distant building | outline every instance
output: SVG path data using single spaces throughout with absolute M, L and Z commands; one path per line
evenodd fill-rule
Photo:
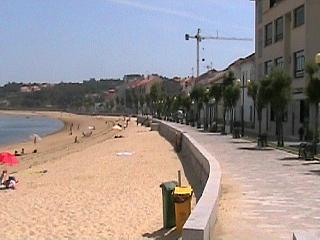
M 123 80 L 124 82 L 128 83 L 133 81 L 142 80 L 144 79 L 144 75 L 138 74 L 127 74 L 129 75 L 124 75 Z
M 41 87 L 37 85 L 25 85 L 21 87 L 20 88 L 20 92 L 25 93 L 36 92 L 41 90 Z

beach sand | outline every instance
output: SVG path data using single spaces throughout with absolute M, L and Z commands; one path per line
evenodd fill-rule
M 73 122 L 76 129 L 78 122 L 81 126 L 90 125 L 95 125 L 96 129 L 90 138 L 79 138 L 80 144 L 73 143 L 74 134 L 79 134 L 81 130 L 74 132 L 72 136 L 68 136 L 68 129 L 47 137 L 37 144 L 38 153 L 21 157 L 21 165 L 13 171 L 18 171 L 15 175 L 20 181 L 16 190 L 6 190 L 0 191 L 0 220 L 2 227 L 0 234 L 0 239 L 145 239 L 172 239 L 175 234 L 162 230 L 162 201 L 160 184 L 165 181 L 176 180 L 178 170 L 182 170 L 182 184 L 189 184 L 184 176 L 182 166 L 172 146 L 156 132 L 151 132 L 149 128 L 139 126 L 132 120 L 127 129 L 121 132 L 124 138 L 113 139 L 114 132 L 110 130 L 112 124 L 106 124 L 106 118 L 73 115 L 65 113 L 40 113 L 50 117 L 60 118 L 69 124 Z M 23 147 L 27 150 L 34 148 L 32 141 L 2 148 L 1 150 L 11 150 Z M 132 156 L 118 156 L 117 152 L 132 152 Z M 119 118 L 108 118 L 108 121 L 117 121 Z

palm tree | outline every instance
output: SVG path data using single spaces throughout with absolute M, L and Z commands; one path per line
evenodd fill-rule
M 291 86 L 292 80 L 290 74 L 283 69 L 279 68 L 274 68 L 268 78 L 270 78 L 271 83 L 270 102 L 272 107 L 276 114 L 276 119 L 277 139 L 277 145 L 284 147 L 283 130 L 283 124 L 282 124 L 284 116 L 285 111 L 289 102 L 291 98 Z
M 208 87 L 203 93 L 202 100 L 204 104 L 205 110 L 205 112 L 204 117 L 205 115 L 204 122 L 204 129 L 205 131 L 208 130 L 208 106 L 210 98 L 210 90 Z
M 228 110 L 229 108 L 230 110 L 230 105 L 228 102 L 232 96 L 233 91 L 232 88 L 230 88 L 228 89 L 229 86 L 233 86 L 236 78 L 235 77 L 234 73 L 231 71 L 229 71 L 229 72 L 225 74 L 222 85 L 222 95 L 224 103 L 223 120 L 223 133 L 225 133 L 226 119 L 226 114 Z
M 187 96 L 183 96 L 181 100 L 181 104 L 185 111 L 186 117 L 186 123 L 188 126 L 190 119 L 190 113 L 192 102 L 190 96 L 186 95 Z
M 320 80 L 316 75 L 316 74 L 319 70 L 319 66 L 317 64 L 313 63 L 308 63 L 306 66 L 306 71 L 309 77 L 309 81 L 306 90 L 306 95 L 307 95 L 310 102 L 314 105 L 315 113 L 315 122 L 313 138 L 314 142 L 318 142 L 319 141 L 318 136 L 318 127 L 319 115 L 319 111 L 320 93 Z
M 253 81 L 250 81 L 247 86 L 248 90 L 247 95 L 252 98 L 253 101 L 254 111 L 253 110 L 254 114 L 253 118 L 254 120 L 254 128 L 255 126 L 255 116 L 257 100 L 258 90 L 259 85 L 255 83 L 257 82 Z
M 224 91 L 223 97 L 225 108 L 225 109 L 230 111 L 231 116 L 230 121 L 230 127 L 232 133 L 233 131 L 233 127 L 234 113 L 234 109 L 240 97 L 240 91 L 241 93 L 240 86 L 237 84 L 231 84 L 226 87 Z M 224 128 L 225 130 L 225 127 Z
M 196 108 L 195 113 L 195 119 L 197 123 L 197 127 L 199 128 L 201 127 L 200 116 L 200 111 L 202 107 L 203 103 L 202 100 L 204 95 L 205 89 L 201 86 L 195 86 L 192 90 L 190 94 L 191 99 L 194 100 Z
M 214 84 L 210 89 L 210 96 L 211 96 L 215 99 L 214 114 L 215 129 L 217 129 L 218 115 L 218 105 L 222 98 L 222 89 L 221 84 Z
M 265 78 L 261 80 L 258 86 L 258 88 L 256 98 L 256 108 L 258 116 L 259 127 L 258 128 L 258 136 L 260 137 L 262 133 L 261 131 L 262 113 L 263 110 L 269 102 L 270 88 L 271 82 L 269 78 Z

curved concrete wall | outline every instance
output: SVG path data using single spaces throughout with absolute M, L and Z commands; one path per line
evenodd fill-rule
M 159 133 L 168 140 L 171 144 L 175 145 L 177 132 L 182 134 L 181 150 L 182 164 L 191 170 L 192 175 L 190 180 L 187 174 L 187 176 L 193 187 L 198 200 L 196 205 L 184 226 L 182 236 L 183 240 L 206 240 L 213 239 L 213 235 L 212 232 L 214 224 L 216 220 L 219 200 L 221 181 L 221 169 L 219 164 L 215 158 L 211 154 L 186 132 L 181 132 L 179 129 L 174 127 L 163 121 L 155 120 L 155 122 L 159 123 Z

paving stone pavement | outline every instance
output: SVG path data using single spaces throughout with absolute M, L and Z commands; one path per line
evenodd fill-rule
M 242 192 L 242 205 L 241 220 L 238 224 L 238 228 L 243 228 L 262 231 L 276 237 L 271 239 L 292 239 L 292 233 L 298 230 L 317 231 L 320 226 L 320 163 L 317 161 L 306 161 L 298 159 L 296 155 L 274 149 L 262 151 L 255 150 L 256 144 L 240 139 L 233 139 L 230 135 L 224 136 L 212 133 L 206 133 L 182 124 L 170 123 L 174 126 L 189 134 L 207 149 L 219 162 L 222 168 L 223 176 L 228 176 L 239 185 Z

